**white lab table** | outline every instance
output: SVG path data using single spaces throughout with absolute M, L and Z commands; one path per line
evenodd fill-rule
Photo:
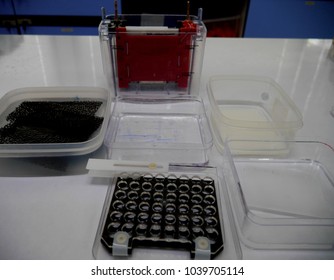
M 103 157 L 103 146 L 92 155 L 62 158 L 33 158 L 0 159 L 0 259 L 93 259 L 92 248 L 102 209 L 108 185 L 108 180 L 89 177 L 85 168 L 88 157 Z M 210 76 L 223 74 L 268 76 L 278 82 L 292 99 L 302 113 L 304 125 L 297 133 L 296 139 L 320 141 L 334 147 L 334 62 L 328 55 L 331 44 L 330 40 L 269 39 L 207 38 L 201 82 L 201 94 L 206 100 L 206 84 Z M 101 61 L 98 37 L 46 36 L 0 36 L 0 97 L 15 88 L 46 86 L 91 86 L 106 87 Z M 226 247 L 219 257 L 223 259 L 235 259 L 236 255 L 230 239 L 231 232 L 226 228 Z M 169 258 L 175 256 L 163 253 L 160 258 Z M 142 255 L 146 258 L 150 258 L 150 253 Z

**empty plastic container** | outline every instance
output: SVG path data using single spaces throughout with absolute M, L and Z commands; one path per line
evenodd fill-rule
M 244 156 L 232 156 L 229 149 L 229 145 L 243 145 L 242 141 L 230 141 L 225 145 L 223 161 L 225 178 L 227 182 L 229 197 L 236 230 L 237 242 L 239 242 L 243 258 L 283 258 L 334 259 L 334 150 L 328 145 L 318 142 L 289 142 L 290 152 L 284 155 L 270 157 L 261 155 L 248 157 Z M 258 145 L 267 145 L 259 140 Z
M 271 79 L 263 77 L 243 76 L 216 76 L 211 78 L 208 87 L 208 94 L 212 110 L 210 118 L 217 141 L 217 146 L 222 152 L 223 148 L 223 141 L 228 140 L 251 140 L 282 141 L 293 140 L 296 131 L 302 127 L 302 116 L 298 109 L 293 102 L 279 85 Z M 235 146 L 231 147 L 233 153 L 258 153 L 261 151 L 276 153 L 281 150 L 282 146 L 259 147 L 254 144 L 250 145 L 246 142 L 238 142 L 243 146 Z
M 213 143 L 211 132 L 204 108 L 203 102 L 200 98 L 188 96 L 149 98 L 140 95 L 134 96 L 123 96 L 116 99 L 105 140 L 105 144 L 108 148 L 109 152 L 109 158 L 115 160 L 158 161 L 179 164 L 202 165 L 208 162 L 209 152 Z

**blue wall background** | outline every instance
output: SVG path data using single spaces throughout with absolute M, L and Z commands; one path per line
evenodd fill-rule
M 291 38 L 334 38 L 334 0 L 321 1 L 289 0 L 251 0 L 249 6 L 244 35 L 246 37 L 258 37 Z
M 17 26 L 13 27 L 7 27 L 3 26 L 13 23 L 15 13 L 20 22 L 20 30 L 24 34 L 35 34 L 84 35 L 98 35 L 97 27 L 101 17 L 101 6 L 105 7 L 108 13 L 114 13 L 114 0 L 26 0 L 0 0 L 0 24 L 2 25 L 0 28 L 0 33 L 7 34 L 17 34 Z M 21 24 L 25 19 L 32 19 L 31 22 L 26 21 L 24 29 Z M 118 0 L 118 9 L 121 13 L 121 0 Z M 41 22 L 39 21 L 44 21 L 45 25 L 42 26 L 38 23 L 35 26 L 34 22 Z M 65 25 L 69 18 L 71 23 L 76 20 L 75 24 Z M 62 26 L 58 25 L 62 20 L 65 23 Z

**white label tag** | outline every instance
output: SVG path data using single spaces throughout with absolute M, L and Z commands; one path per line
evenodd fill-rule
M 132 161 L 117 160 L 95 159 L 89 159 L 86 167 L 89 171 L 89 175 L 97 177 L 111 177 L 115 175 L 115 173 L 132 172 L 155 172 L 153 173 L 160 172 L 168 172 L 169 163 L 160 162 L 158 163 L 154 162 Z

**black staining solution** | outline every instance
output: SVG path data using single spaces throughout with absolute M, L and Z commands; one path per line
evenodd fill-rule
M 96 116 L 96 114 L 102 104 L 102 101 L 24 101 L 11 112 L 6 118 L 7 124 L 0 128 L 0 144 L 31 144 L 54 143 L 70 143 L 83 142 L 89 140 L 91 136 L 102 124 L 104 118 Z

